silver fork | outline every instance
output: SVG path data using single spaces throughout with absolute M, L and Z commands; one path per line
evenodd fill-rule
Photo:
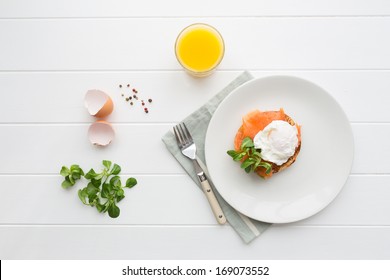
M 191 135 L 186 126 L 183 122 L 173 128 L 176 139 L 179 147 L 183 155 L 191 159 L 194 165 L 196 173 L 201 184 L 203 190 L 208 200 L 213 212 L 215 217 L 219 224 L 226 224 L 226 219 L 219 204 L 211 187 L 204 171 L 199 164 L 196 158 L 196 146 Z

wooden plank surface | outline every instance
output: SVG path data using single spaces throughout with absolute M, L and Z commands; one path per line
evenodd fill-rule
M 202 21 L 202 18 L 131 18 L 127 19 L 82 19 L 2 20 L 0 27 L 2 42 L 0 46 L 0 70 L 168 70 L 180 69 L 174 54 L 174 44 L 177 35 L 184 27 L 196 21 Z M 308 19 L 304 18 L 249 18 L 207 18 L 208 23 L 215 26 L 223 35 L 226 46 L 225 56 L 219 69 L 246 69 L 250 70 L 285 69 L 390 69 L 390 56 L 386 55 L 390 46 L 390 39 L 388 35 L 389 17 L 357 18 L 325 18 L 317 17 Z
M 354 16 L 358 15 L 381 16 L 390 14 L 390 10 L 385 0 L 373 0 L 369 1 L 361 0 L 346 0 L 340 1 L 334 0 L 322 1 L 296 0 L 292 2 L 289 0 L 276 0 L 272 1 L 260 0 L 244 0 L 239 3 L 232 1 L 217 0 L 213 1 L 199 0 L 189 7 L 187 3 L 179 0 L 171 0 L 161 1 L 145 0 L 136 2 L 123 0 L 117 0 L 112 2 L 108 2 L 104 0 L 85 0 L 81 1 L 73 0 L 37 0 L 33 2 L 20 0 L 2 0 L 0 3 L 0 18 L 26 18 L 47 17 L 51 18 L 66 17 L 172 17 L 195 16 L 221 17 L 232 16 L 239 17 L 248 16 L 330 16 L 341 15 Z
M 225 87 L 227 83 L 239 75 L 243 71 L 219 71 L 208 79 L 193 79 L 181 71 L 132 72 L 110 72 L 101 71 L 97 72 L 20 72 L 14 73 L 0 72 L 0 96 L 4 97 L 1 103 L 6 110 L 0 110 L 0 124 L 13 123 L 71 123 L 90 122 L 94 120 L 88 115 L 83 103 L 84 96 L 87 90 L 95 88 L 106 91 L 113 98 L 115 107 L 114 111 L 107 120 L 113 123 L 147 123 L 178 122 L 202 105 L 215 94 Z M 351 122 L 390 122 L 390 111 L 386 102 L 390 85 L 390 71 L 286 71 L 276 70 L 274 71 L 251 71 L 252 75 L 257 78 L 274 75 L 290 75 L 300 77 L 316 83 L 330 93 L 340 104 Z M 130 96 L 132 87 L 138 89 L 140 96 L 145 99 L 152 98 L 154 103 L 149 105 L 151 113 L 146 116 L 140 108 L 139 103 L 134 108 L 124 101 L 124 97 Z M 119 84 L 123 84 L 124 88 L 119 89 Z M 126 87 L 130 82 L 131 88 Z
M 147 227 L 139 226 L 117 226 L 113 227 L 101 226 L 90 227 L 80 226 L 72 226 L 68 227 L 60 226 L 36 226 L 32 227 L 20 226 L 0 226 L 0 248 L 0 257 L 10 259 L 136 259 L 140 260 L 148 259 L 273 259 L 390 259 L 390 229 L 386 227 L 302 227 L 285 225 L 287 226 L 273 226 L 269 229 L 259 238 L 249 245 L 244 244 L 234 232 L 227 226 L 223 227 L 219 226 L 190 227 L 184 226 Z M 6 240 L 19 240 L 18 244 L 13 243 Z M 118 240 L 122 242 L 118 247 Z
M 30 125 L 23 124 L 13 125 L 1 125 L 0 152 L 4 160 L 0 161 L 0 174 L 57 174 L 62 165 L 70 165 L 76 162 L 82 166 L 98 167 L 102 159 L 109 159 L 121 165 L 123 172 L 129 173 L 154 174 L 184 174 L 183 170 L 170 154 L 161 140 L 162 135 L 172 129 L 173 124 L 115 124 L 116 138 L 108 147 L 102 148 L 91 145 L 87 138 L 87 133 L 90 123 L 83 124 L 52 124 Z M 352 124 L 356 153 L 352 170 L 353 173 L 376 174 L 390 173 L 390 167 L 387 163 L 390 156 L 390 149 L 387 136 L 390 130 L 390 124 L 386 123 L 366 124 Z M 146 152 L 143 147 L 148 147 Z M 44 162 L 38 165 L 37 162 Z
M 61 181 L 60 175 L 6 175 L 0 176 L 0 197 L 6 198 L 0 205 L 0 213 L 8 213 L 0 216 L 0 224 L 7 225 L 146 225 L 182 225 L 193 226 L 216 225 L 207 201 L 200 190 L 187 176 L 183 175 L 135 175 L 139 182 L 137 186 L 130 190 L 126 190 L 126 198 L 118 205 L 121 209 L 121 216 L 117 219 L 111 219 L 104 215 L 98 213 L 95 209 L 84 206 L 79 200 L 76 191 L 85 185 L 79 182 L 73 189 L 65 190 L 60 187 Z M 297 223 L 295 225 L 326 226 L 390 226 L 390 205 L 387 201 L 390 194 L 390 176 L 358 175 L 351 175 L 340 195 L 328 207 L 318 214 L 310 218 Z M 126 173 L 123 178 L 130 177 Z
M 0 259 L 204 259 L 390 259 L 390 210 L 388 200 L 390 189 L 389 145 L 390 129 L 389 91 L 390 87 L 390 39 L 388 32 L 390 25 L 390 4 L 384 0 L 360 0 L 328 1 L 288 0 L 200 1 L 190 7 L 180 0 L 155 1 L 51 0 L 24 1 L 20 0 L 1 0 L 0 5 L 0 176 Z M 244 70 L 248 70 L 256 77 L 275 75 L 291 75 L 305 78 L 323 87 L 339 102 L 351 122 L 355 141 L 355 155 L 352 173 L 340 195 L 325 209 L 311 218 L 292 224 L 273 226 L 249 245 L 244 244 L 230 226 L 218 226 L 210 213 L 209 206 L 203 195 L 165 148 L 160 137 L 175 124 L 203 104 Z M 58 172 L 62 165 L 78 164 L 98 168 L 101 159 L 109 159 L 121 164 L 123 177 L 136 176 L 139 180 L 139 186 L 126 191 L 126 198 L 120 204 L 122 213 L 119 219 L 110 219 L 80 204 L 75 190 L 63 190 Z M 193 79 L 182 71 L 175 58 L 173 48 L 176 36 L 184 26 L 201 21 L 206 22 L 220 29 L 226 43 L 225 57 L 216 74 L 206 79 Z M 89 145 L 86 135 L 88 127 L 94 119 L 87 114 L 83 104 L 84 93 L 91 88 L 106 90 L 115 101 L 115 110 L 109 119 L 117 133 L 114 143 L 104 150 Z M 117 87 L 129 83 L 146 97 L 153 99 L 148 116 L 138 108 L 130 108 L 121 95 L 129 93 Z M 124 240 L 123 247 L 117 250 L 117 239 Z M 331 177 L 331 167 L 324 174 Z

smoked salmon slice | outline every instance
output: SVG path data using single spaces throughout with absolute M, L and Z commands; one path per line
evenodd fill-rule
M 257 133 L 265 128 L 270 123 L 275 120 L 286 120 L 286 115 L 283 109 L 278 110 L 280 111 L 270 111 L 262 112 L 258 110 L 251 111 L 251 112 L 244 116 L 242 120 L 243 124 L 239 129 L 236 135 L 234 142 L 234 147 L 237 152 L 240 148 L 242 140 L 246 137 L 254 138 Z

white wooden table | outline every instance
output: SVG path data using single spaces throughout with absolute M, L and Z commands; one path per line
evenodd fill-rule
M 387 0 L 308 1 L 303 0 L 245 1 L 172 1 L 36 0 L 0 0 L 0 259 L 259 259 L 389 259 L 390 253 L 390 4 Z M 355 139 L 355 157 L 352 172 L 345 187 L 332 204 L 320 213 L 306 220 L 286 225 L 275 225 L 249 245 L 244 244 L 231 227 L 217 225 L 204 196 L 164 147 L 160 137 L 175 124 L 209 99 L 245 69 L 257 77 L 279 74 L 294 75 L 311 80 L 328 90 L 344 109 L 351 123 Z M 122 177 L 135 176 L 139 182 L 138 186 L 126 192 L 126 197 L 119 205 L 122 211 L 119 219 L 113 219 L 81 204 L 74 189 L 65 192 L 60 186 L 62 178 L 58 174 L 61 166 L 77 163 L 86 169 L 92 167 L 99 168 L 102 159 L 108 159 L 122 165 Z M 226 43 L 225 57 L 216 74 L 204 79 L 193 79 L 182 71 L 175 59 L 173 47 L 176 36 L 182 28 L 194 22 L 205 22 L 215 26 L 222 34 Z M 99 149 L 89 144 L 86 135 L 89 124 L 93 121 L 83 106 L 83 96 L 91 87 L 109 92 L 115 103 L 115 110 L 108 120 L 113 123 L 116 133 L 115 141 L 105 149 Z M 118 85 L 128 83 L 153 100 L 149 114 L 131 108 L 121 97 Z M 331 147 L 324 147 L 324 152 L 331 151 Z

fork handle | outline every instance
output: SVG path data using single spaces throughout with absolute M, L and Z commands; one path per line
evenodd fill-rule
M 213 212 L 215 217 L 217 220 L 219 224 L 224 224 L 226 223 L 226 219 L 224 214 L 219 204 L 211 187 L 207 179 L 200 182 L 203 190 L 208 200 Z

